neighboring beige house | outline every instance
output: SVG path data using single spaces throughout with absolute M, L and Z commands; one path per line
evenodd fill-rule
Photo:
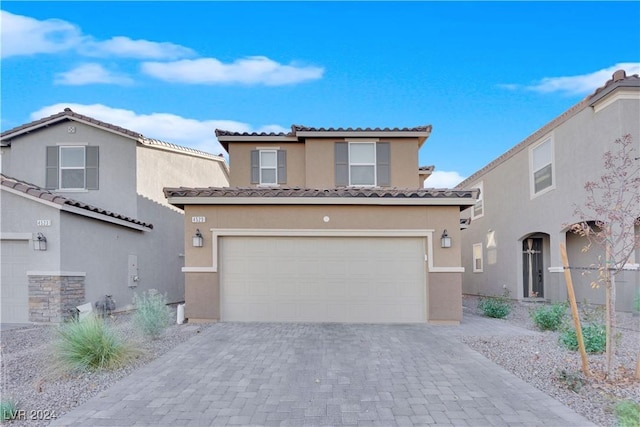
M 567 297 L 559 244 L 566 243 L 577 300 L 600 304 L 604 302 L 604 289 L 589 286 L 598 274 L 585 274 L 596 262 L 599 254 L 596 249 L 581 253 L 587 241 L 568 231 L 569 226 L 579 221 L 574 212 L 576 206 L 584 203 L 586 196 L 584 185 L 587 181 L 598 181 L 603 172 L 603 154 L 613 146 L 612 142 L 626 134 L 632 135 L 636 155 L 640 157 L 640 79 L 638 75 L 626 76 L 624 71 L 617 71 L 605 85 L 461 183 L 457 188 L 477 188 L 482 191 L 476 204 L 462 213 L 462 219 L 472 218 L 468 228 L 462 231 L 462 255 L 464 268 L 463 293 L 496 296 L 507 290 L 515 299 L 542 298 L 553 301 L 564 301 Z M 628 311 L 640 288 L 638 268 L 640 257 L 636 254 L 617 281 L 617 308 Z
M 223 157 L 147 138 L 140 134 L 66 109 L 59 113 L 1 133 L 1 231 L 1 319 L 2 323 L 58 322 L 64 319 L 77 304 L 96 301 L 108 294 L 115 299 L 117 309 L 130 308 L 134 294 L 153 288 L 167 294 L 169 302 L 184 301 L 184 276 L 180 269 L 184 266 L 184 220 L 182 211 L 168 204 L 162 192 L 164 185 L 228 185 L 228 169 Z M 39 236 L 46 238 L 46 250 L 36 250 Z
M 216 130 L 216 136 L 230 155 L 230 188 L 164 188 L 170 203 L 185 210 L 186 282 L 186 316 L 191 321 L 270 321 L 400 323 L 428 322 L 459 323 L 462 314 L 461 287 L 462 272 L 459 217 L 461 210 L 475 204 L 477 191 L 423 189 L 423 183 L 434 167 L 418 167 L 418 152 L 430 134 L 431 126 L 397 129 L 313 128 L 293 125 L 290 133 L 239 133 Z M 442 248 L 441 238 L 446 231 L 452 244 Z

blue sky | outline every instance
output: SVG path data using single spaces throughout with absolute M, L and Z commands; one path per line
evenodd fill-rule
M 628 73 L 640 73 L 640 2 L 126 2 L 1 2 L 1 127 L 3 131 L 67 108 L 156 138 L 216 153 L 223 152 L 214 136 L 214 128 L 242 131 L 287 131 L 292 124 L 322 127 L 409 127 L 431 124 L 434 131 L 420 152 L 420 165 L 436 165 L 436 173 L 426 183 L 439 188 L 455 185 L 603 85 L 616 69 L 625 68 Z

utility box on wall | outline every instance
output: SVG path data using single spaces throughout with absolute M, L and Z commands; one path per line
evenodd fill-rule
M 128 287 L 136 287 L 138 283 L 139 279 L 138 272 L 138 260 L 137 255 L 131 255 L 131 253 L 128 257 Z

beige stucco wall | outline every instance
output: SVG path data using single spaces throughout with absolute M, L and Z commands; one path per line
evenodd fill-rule
M 459 208 L 455 206 L 342 206 L 338 205 L 316 206 L 225 206 L 191 205 L 185 207 L 185 228 L 186 268 L 207 268 L 212 266 L 213 258 L 212 244 L 213 240 L 211 229 L 241 229 L 260 230 L 264 229 L 309 230 L 433 230 L 433 267 L 460 267 L 460 256 Z M 428 295 L 430 311 L 427 316 L 429 320 L 458 322 L 461 318 L 461 273 L 436 273 L 428 271 L 428 263 L 424 262 L 429 284 Z M 219 283 L 218 273 L 196 273 L 186 272 L 186 316 L 195 319 L 219 320 Z M 451 249 L 440 248 L 440 236 L 445 228 L 454 241 Z M 193 248 L 191 239 L 197 228 L 204 233 L 204 247 Z M 191 217 L 205 217 L 205 223 L 191 223 Z M 326 215 L 330 218 L 329 223 L 322 220 Z
M 326 188 L 335 188 L 334 142 L 345 141 L 355 141 L 390 142 L 390 159 L 391 163 L 390 174 L 392 187 L 417 188 L 422 186 L 418 173 L 418 155 L 419 147 L 417 138 L 388 138 L 380 139 L 376 138 L 360 139 L 338 138 L 307 138 L 304 143 L 264 143 L 260 142 L 252 143 L 229 143 L 230 170 L 230 186 L 251 186 L 250 177 L 250 152 L 258 147 L 270 148 L 277 147 L 287 151 L 287 187 Z

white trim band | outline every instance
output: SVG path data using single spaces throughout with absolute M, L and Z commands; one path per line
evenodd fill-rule
M 27 276 L 58 276 L 81 277 L 86 277 L 86 272 L 80 272 L 58 271 L 27 271 Z

